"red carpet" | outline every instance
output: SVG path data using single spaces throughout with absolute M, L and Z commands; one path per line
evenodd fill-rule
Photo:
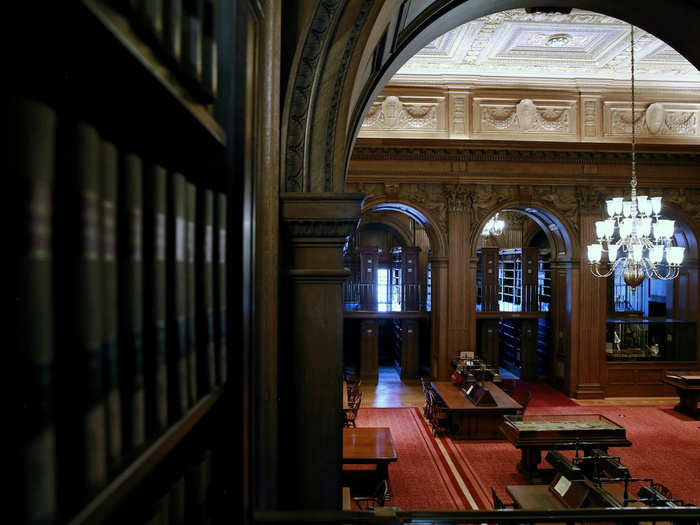
M 558 407 L 579 406 L 563 393 L 553 388 L 547 383 L 539 381 L 533 382 L 529 382 L 522 380 L 518 380 L 515 391 L 531 391 L 532 397 L 528 407 Z
M 527 484 L 527 480 L 516 472 L 516 465 L 520 458 L 520 452 L 507 441 L 453 441 L 448 438 L 434 439 L 421 415 L 421 409 L 382 409 L 364 408 L 358 413 L 358 426 L 390 426 L 399 458 L 389 469 L 393 492 L 393 500 L 390 504 L 405 509 L 450 509 L 491 508 L 490 486 L 494 486 L 502 498 L 507 500 L 506 484 Z M 633 477 L 649 477 L 667 486 L 676 497 L 695 504 L 700 504 L 700 431 L 698 422 L 675 412 L 669 407 L 645 406 L 626 406 L 580 407 L 544 383 L 529 386 L 535 393 L 526 413 L 532 414 L 589 413 L 602 414 L 626 428 L 628 439 L 634 444 L 630 447 L 610 449 L 611 454 L 620 455 L 623 464 L 629 467 Z M 567 400 L 558 406 L 553 404 L 559 396 Z

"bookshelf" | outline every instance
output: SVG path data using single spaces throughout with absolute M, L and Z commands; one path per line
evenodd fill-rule
M 246 93 L 243 53 L 247 37 L 241 7 L 213 0 L 142 2 L 84 0 L 38 6 L 20 5 L 11 7 L 17 41 L 28 42 L 12 52 L 4 109 L 11 137 L 4 153 L 15 226 L 12 231 L 14 296 L 19 300 L 10 345 L 18 349 L 8 364 L 20 374 L 17 406 L 24 406 L 21 438 L 13 467 L 20 482 L 13 493 L 21 503 L 19 523 L 90 524 L 167 522 L 209 523 L 237 467 L 226 447 L 241 439 L 221 414 L 235 410 L 229 386 L 232 368 L 226 335 L 236 323 L 228 306 L 239 285 L 227 277 L 227 261 L 238 256 L 233 229 L 241 226 L 240 177 L 230 177 L 243 158 L 236 147 L 243 139 L 238 123 L 249 108 L 232 97 Z M 172 35 L 180 35 L 182 50 L 197 49 L 200 58 L 171 52 Z

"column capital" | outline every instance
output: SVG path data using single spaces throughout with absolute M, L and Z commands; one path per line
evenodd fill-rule
M 281 220 L 292 238 L 347 238 L 356 230 L 364 198 L 364 193 L 316 193 L 288 192 L 281 193 L 280 212 Z
M 466 211 L 471 205 L 472 192 L 469 186 L 461 184 L 444 184 L 444 192 L 447 202 L 447 208 L 449 213 L 461 213 Z

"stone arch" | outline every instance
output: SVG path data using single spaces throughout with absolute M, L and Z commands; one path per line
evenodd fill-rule
M 439 226 L 434 214 L 420 205 L 400 199 L 387 200 L 378 198 L 365 202 L 362 209 L 362 214 L 375 211 L 389 210 L 404 213 L 423 226 L 430 241 L 432 251 L 434 256 L 442 257 L 447 255 L 448 251 L 448 247 L 446 235 Z
M 475 224 L 470 235 L 471 256 L 476 257 L 478 238 L 486 223 L 496 212 L 507 211 L 521 213 L 534 221 L 543 231 L 547 237 L 552 248 L 552 260 L 573 260 L 580 252 L 579 244 L 570 221 L 550 206 L 536 201 L 525 203 L 518 201 L 502 202 L 488 211 L 482 219 Z

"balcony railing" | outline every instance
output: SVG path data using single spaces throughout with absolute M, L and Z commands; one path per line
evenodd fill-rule
M 422 286 L 418 284 L 389 285 L 380 290 L 376 284 L 370 284 L 346 282 L 343 287 L 343 296 L 345 311 L 393 312 L 425 311 L 425 299 L 422 292 Z

